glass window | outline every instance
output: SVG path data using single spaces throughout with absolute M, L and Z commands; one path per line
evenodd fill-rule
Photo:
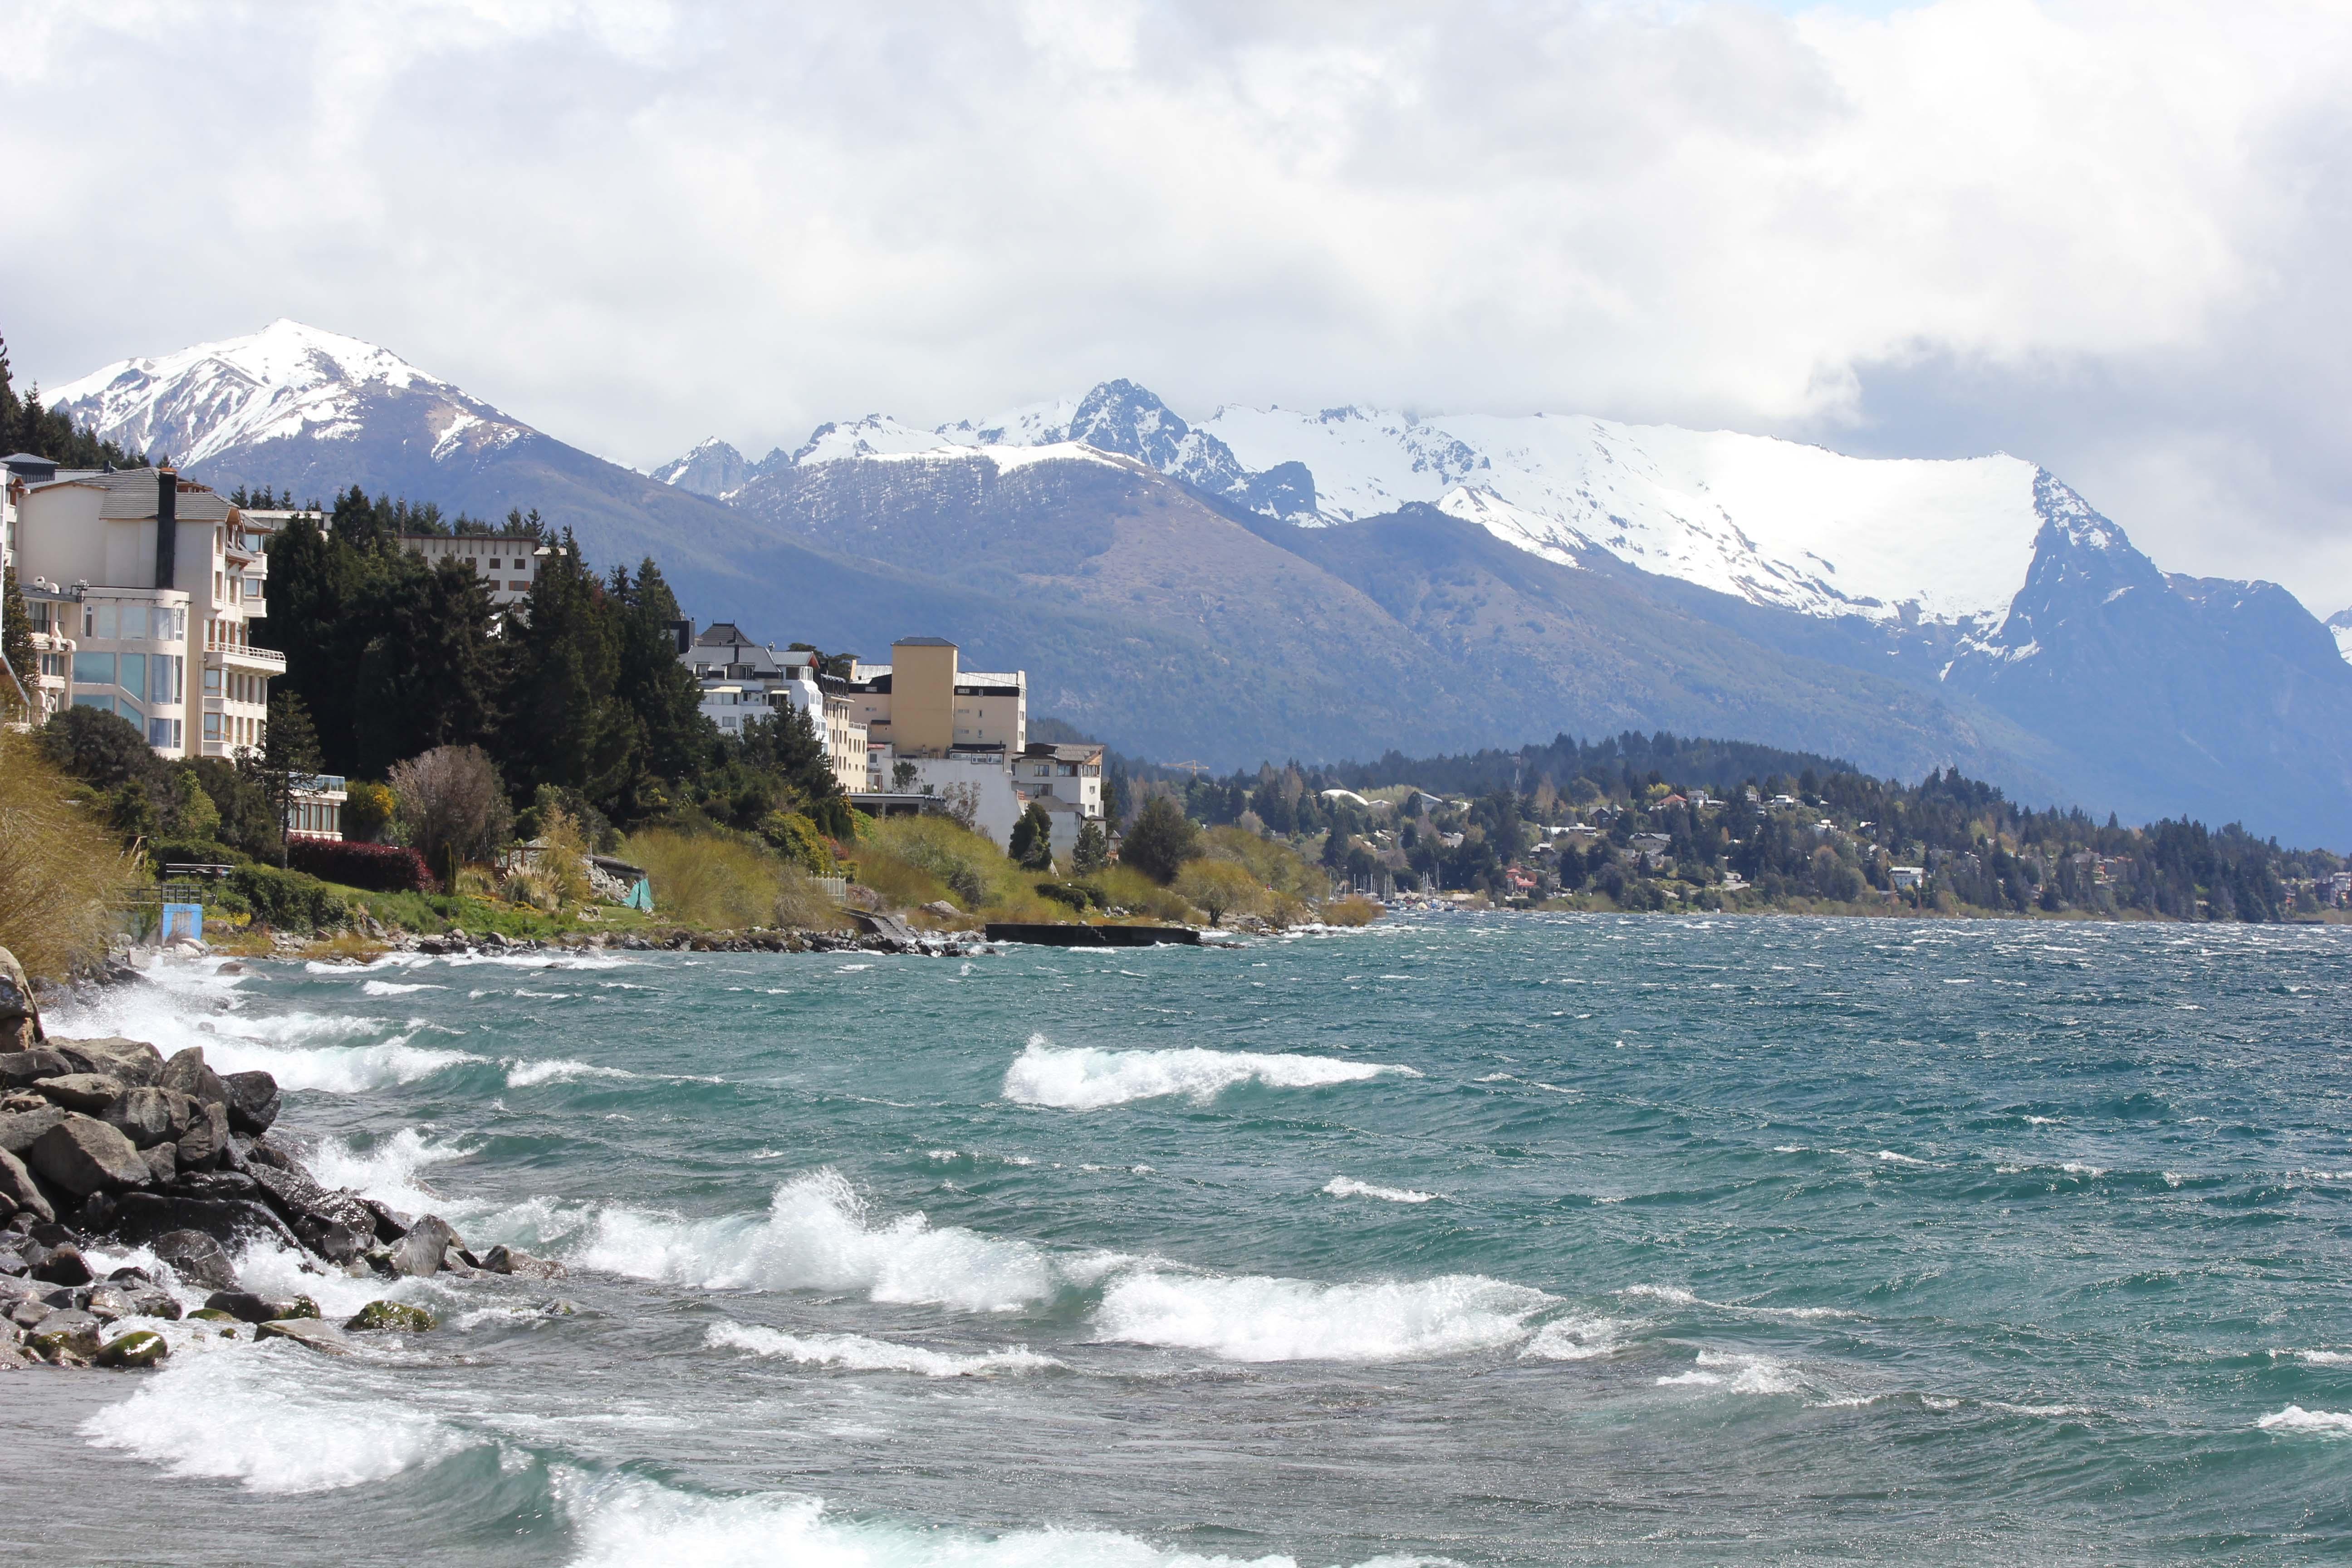
M 79 651 L 73 657 L 73 679 L 77 684 L 110 685 L 116 681 L 117 657 L 114 653 Z
M 222 718 L 220 714 L 207 712 L 203 717 L 203 738 L 207 741 L 216 742 L 221 739 L 221 727 Z
M 156 655 L 152 658 L 151 683 L 147 697 L 152 703 L 173 704 L 181 701 L 183 660 L 180 656 Z
M 83 694 L 77 694 L 74 705 L 79 707 L 89 707 L 110 712 L 114 711 L 114 703 L 112 699 L 109 697 Z
M 177 749 L 179 721 L 163 718 L 150 718 L 147 726 L 149 745 L 158 749 Z
M 206 667 L 203 673 L 203 690 L 209 695 L 217 696 L 222 694 L 224 671 L 217 668 Z
M 121 669 L 117 682 L 127 691 L 143 696 L 146 692 L 148 675 L 148 659 L 146 654 L 127 652 L 121 655 Z

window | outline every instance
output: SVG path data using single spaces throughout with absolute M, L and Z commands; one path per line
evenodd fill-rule
M 39 658 L 42 676 L 61 679 L 66 676 L 68 668 L 68 657 L 59 653 L 42 653 Z
M 157 655 L 152 657 L 151 682 L 147 697 L 152 703 L 174 704 L 182 700 L 184 693 L 183 681 L 184 661 L 181 656 Z
M 111 712 L 116 710 L 112 698 L 89 694 L 77 694 L 74 704 L 78 707 L 89 707 L 98 709 L 103 711 Z
M 222 715 L 215 713 L 207 712 L 203 717 L 203 738 L 208 742 L 218 742 L 222 737 Z
M 111 639 L 118 635 L 118 607 L 112 601 L 100 601 L 85 605 L 84 626 L 84 636 Z
M 148 668 L 148 656 L 142 653 L 124 653 L 120 656 L 121 665 L 118 682 L 126 691 L 144 696 L 147 688 Z
M 76 684 L 99 685 L 113 685 L 117 673 L 117 656 L 112 653 L 78 651 L 73 657 L 73 678 Z
M 181 721 L 164 718 L 150 718 L 147 722 L 148 742 L 151 747 L 161 750 L 176 750 L 180 747 Z
M 205 668 L 203 673 L 203 689 L 206 695 L 218 696 L 223 695 L 224 682 L 224 671 L 215 668 Z

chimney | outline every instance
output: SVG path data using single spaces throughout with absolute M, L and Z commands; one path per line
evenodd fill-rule
M 176 565 L 176 471 L 168 467 L 158 468 L 156 475 L 157 489 L 155 563 L 155 587 L 168 590 L 175 585 Z

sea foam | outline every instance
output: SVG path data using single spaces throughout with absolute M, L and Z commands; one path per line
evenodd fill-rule
M 1108 1050 L 1094 1047 L 1056 1048 L 1042 1035 L 1034 1035 L 1005 1074 L 1003 1096 L 1018 1103 L 1087 1110 L 1144 1100 L 1182 1095 L 1203 1105 L 1226 1089 L 1249 1082 L 1283 1089 L 1318 1088 L 1391 1076 L 1415 1078 L 1423 1076 L 1409 1066 L 1356 1062 L 1309 1055 L 1226 1052 L 1196 1047 L 1148 1050 Z
M 765 1568 L 782 1562 L 837 1568 L 1298 1568 L 1295 1559 L 1285 1554 L 1245 1560 L 1168 1550 L 1120 1532 L 1052 1528 L 1019 1531 L 992 1538 L 954 1529 L 925 1529 L 882 1521 L 848 1521 L 831 1516 L 822 1499 L 782 1493 L 724 1497 L 692 1494 L 633 1476 L 592 1477 L 565 1468 L 552 1475 L 558 1497 L 573 1521 L 578 1549 L 570 1568 L 650 1568 L 654 1565 L 692 1564 L 698 1568 Z M 1427 1559 L 1382 1557 L 1358 1568 L 1412 1568 Z
M 767 1213 L 688 1220 L 623 1209 L 601 1210 L 575 1263 L 632 1276 L 715 1289 L 816 1289 L 859 1291 L 878 1302 L 934 1303 L 979 1311 L 1011 1310 L 1056 1295 L 1065 1278 L 1044 1251 L 1025 1242 L 992 1238 L 961 1227 L 933 1228 L 919 1212 L 884 1223 L 870 1219 L 864 1201 L 840 1174 L 827 1168 L 786 1183 L 776 1189 Z
M 171 1360 L 161 1372 L 144 1376 L 130 1397 L 94 1413 L 80 1428 L 96 1447 L 127 1450 L 176 1476 L 231 1479 L 262 1493 L 316 1492 L 379 1482 L 413 1468 L 436 1462 L 481 1442 L 392 1400 L 354 1401 L 319 1391 L 314 1384 L 318 1358 L 309 1351 L 268 1343 Z
M 1505 1345 L 1527 1336 L 1527 1320 L 1557 1301 L 1541 1291 L 1479 1276 L 1453 1274 L 1423 1280 L 1327 1284 L 1278 1277 L 1203 1277 L 1153 1270 L 1127 1274 L 1108 1285 L 1095 1321 L 1098 1339 L 1210 1352 L 1227 1360 L 1255 1363 L 1318 1360 L 1376 1363 L 1443 1356 Z
M 2260 1418 L 2257 1426 L 2263 1430 L 2322 1434 L 2335 1436 L 2352 1436 L 2352 1413 L 2305 1410 L 2299 1406 L 2291 1405 L 2284 1409 Z
M 706 1333 L 705 1343 L 715 1348 L 732 1348 L 805 1364 L 837 1367 L 849 1371 L 893 1371 L 912 1373 L 933 1378 L 970 1377 L 1005 1372 L 1027 1372 L 1063 1365 L 1060 1362 L 1021 1347 L 1001 1352 L 961 1355 L 848 1333 L 792 1334 L 770 1328 L 726 1321 L 712 1326 Z
M 1326 1194 L 1337 1197 L 1363 1196 L 1397 1204 L 1418 1205 L 1435 1201 L 1442 1195 L 1415 1190 L 1381 1187 L 1342 1175 L 1336 1176 L 1320 1190 Z

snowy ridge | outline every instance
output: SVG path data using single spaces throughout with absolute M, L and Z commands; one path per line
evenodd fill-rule
M 2352 663 L 2352 608 L 2347 608 L 2327 619 L 2325 624 L 2332 634 L 2341 654 L 2347 663 Z
M 500 446 L 530 433 L 528 427 L 375 345 L 282 319 L 247 337 L 197 345 L 166 356 L 120 361 L 48 393 L 47 402 L 100 436 L 139 451 L 170 455 L 183 466 L 197 464 L 232 449 L 287 438 L 355 441 L 366 434 L 369 405 L 386 394 L 421 395 L 434 405 L 427 415 L 436 461 L 462 450 Z

